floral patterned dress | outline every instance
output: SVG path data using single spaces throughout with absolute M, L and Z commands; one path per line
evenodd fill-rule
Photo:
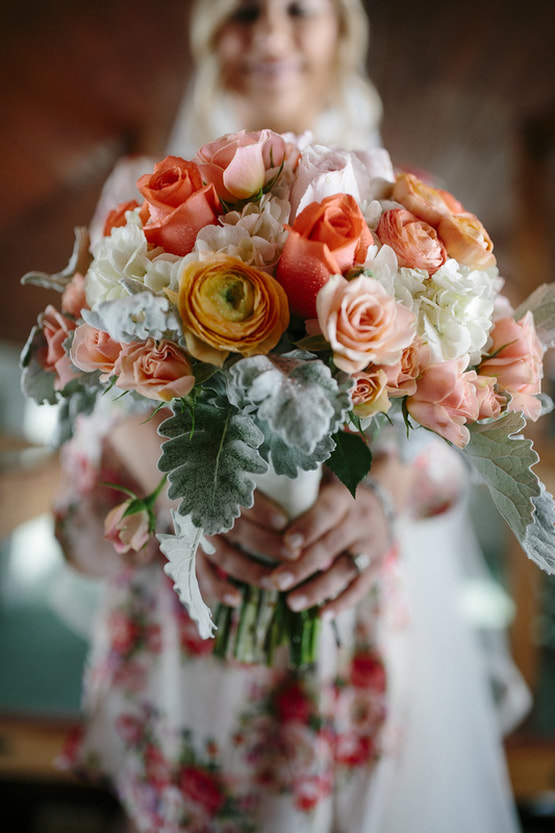
M 444 569 L 451 561 L 443 547 L 453 534 L 452 508 L 460 503 L 460 483 L 436 456 L 424 453 L 417 462 L 421 472 L 419 519 L 400 529 L 400 542 L 387 555 L 381 574 L 362 604 L 322 628 L 318 666 L 302 672 L 289 671 L 282 656 L 272 668 L 234 663 L 214 657 L 212 641 L 203 641 L 174 591 L 158 552 L 147 564 L 126 564 L 105 581 L 84 685 L 83 722 L 70 738 L 60 764 L 113 788 L 140 833 L 430 833 L 513 833 L 517 831 L 486 681 L 473 644 L 461 622 L 452 623 L 454 576 L 445 580 Z M 57 510 L 60 540 L 68 546 L 93 547 L 93 524 L 98 523 L 96 545 L 101 549 L 97 482 L 115 477 L 102 448 L 109 422 L 96 417 L 82 420 L 75 439 L 64 448 L 69 490 Z M 418 602 L 418 593 L 430 578 L 440 583 Z M 416 606 L 406 600 L 412 571 Z M 431 561 L 430 530 L 435 529 L 435 555 Z M 437 537 L 436 518 L 446 527 Z M 442 606 L 426 622 L 427 610 Z M 433 807 L 444 808 L 436 819 Z

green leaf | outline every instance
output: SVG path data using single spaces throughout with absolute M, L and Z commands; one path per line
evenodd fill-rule
M 330 345 L 326 340 L 323 335 L 314 335 L 312 336 L 306 336 L 296 342 L 296 346 L 300 349 L 306 350 L 310 352 L 315 352 L 330 351 Z
M 196 554 L 199 544 L 206 552 L 214 552 L 213 547 L 203 538 L 203 530 L 195 527 L 189 517 L 183 517 L 172 510 L 172 517 L 175 534 L 158 534 L 157 538 L 160 543 L 160 549 L 169 561 L 164 567 L 164 571 L 174 582 L 174 587 L 180 599 L 187 609 L 192 619 L 197 623 L 200 636 L 205 639 L 213 635 L 215 628 L 210 610 L 202 599 L 196 575 Z
M 529 439 L 525 439 L 520 433 L 527 423 L 520 412 L 507 412 L 503 417 L 488 423 L 470 425 L 471 440 L 463 451 L 488 486 L 495 504 L 519 540 L 523 539 L 527 526 L 531 523 L 534 509 L 532 498 L 540 496 L 540 488 L 538 478 L 532 471 L 532 467 L 539 459 Z
M 367 475 L 370 470 L 372 462 L 372 454 L 370 448 L 358 434 L 339 431 L 333 435 L 336 445 L 335 449 L 328 460 L 327 465 L 349 490 L 354 498 L 356 495 L 356 489 L 361 480 Z
M 263 440 L 262 433 L 249 416 L 236 413 L 233 408 L 223 409 L 200 401 L 195 404 L 193 413 L 178 402 L 173 405 L 174 415 L 160 425 L 159 433 L 168 439 L 162 446 L 162 453 L 158 464 L 160 471 L 167 473 L 170 484 L 168 495 L 171 499 L 180 499 L 179 512 L 182 516 L 191 515 L 192 523 L 209 535 L 229 530 L 240 513 L 240 506 L 252 507 L 254 483 L 248 474 L 261 474 L 268 469 L 258 450 Z
M 538 498 L 533 498 L 535 509 L 534 521 L 527 528 L 522 545 L 525 553 L 546 572 L 550 574 L 555 574 L 555 503 L 551 494 L 545 490 L 544 484 L 540 483 L 541 493 Z

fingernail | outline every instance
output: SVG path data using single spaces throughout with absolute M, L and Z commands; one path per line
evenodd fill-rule
M 286 547 L 290 550 L 297 550 L 301 549 L 304 543 L 304 537 L 301 533 L 297 532 L 297 533 L 286 534 L 284 537 L 284 542 Z
M 225 604 L 231 607 L 235 607 L 239 604 L 240 600 L 239 596 L 233 593 L 225 593 L 223 596 L 223 600 Z
M 275 575 L 273 579 L 273 583 L 281 590 L 286 590 L 294 584 L 295 580 L 293 574 L 285 572 L 287 573 L 283 573 Z
M 286 545 L 281 548 L 281 553 L 282 557 L 288 560 L 296 560 L 300 555 L 301 549 L 293 550 Z
M 306 596 L 302 595 L 300 596 L 295 596 L 287 599 L 287 603 L 290 608 L 294 611 L 299 611 L 305 609 L 307 606 L 308 600 Z
M 264 589 L 271 590 L 275 589 L 275 583 L 270 576 L 265 576 L 260 579 L 260 586 Z
M 282 530 L 286 525 L 288 519 L 284 516 L 277 513 L 271 516 L 270 521 L 272 528 L 276 530 Z

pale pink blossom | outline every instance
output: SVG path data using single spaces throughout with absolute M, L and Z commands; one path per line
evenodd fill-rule
M 193 388 L 195 381 L 189 361 L 184 353 L 173 342 L 163 341 L 158 344 L 151 338 L 145 342 L 124 344 L 114 367 L 114 373 L 117 377 L 116 386 L 125 390 L 133 390 L 145 397 L 165 401 L 178 397 L 186 396 Z
M 408 412 L 418 424 L 428 428 L 459 447 L 464 447 L 470 441 L 470 433 L 466 424 L 475 422 L 479 416 L 479 407 L 477 394 L 473 379 L 476 375 L 474 371 L 465 372 L 469 357 L 464 356 L 452 360 L 431 365 L 426 368 L 417 382 L 416 392 L 405 400 Z
M 62 390 L 71 381 L 81 375 L 73 366 L 64 345 L 70 333 L 75 329 L 76 325 L 72 319 L 61 313 L 53 305 L 48 305 L 41 316 L 40 321 L 46 345 L 37 352 L 37 360 L 42 367 L 56 374 L 54 385 L 55 390 Z
M 117 553 L 124 554 L 132 550 L 138 552 L 146 545 L 150 537 L 150 518 L 146 507 L 142 510 L 129 515 L 125 515 L 133 499 L 129 499 L 110 510 L 104 520 L 104 537 L 106 541 L 112 543 Z
M 354 412 L 361 417 L 368 417 L 379 412 L 387 412 L 391 405 L 388 395 L 386 373 L 383 368 L 373 367 L 367 370 L 354 374 L 355 387 L 351 392 Z
M 71 360 L 75 366 L 86 372 L 100 370 L 103 375 L 101 377 L 102 381 L 107 381 L 113 373 L 114 366 L 123 346 L 113 339 L 109 334 L 86 323 L 77 326 L 70 351 Z
M 512 398 L 507 408 L 516 411 L 522 411 L 526 417 L 534 421 L 541 415 L 541 403 L 537 396 L 541 391 L 541 381 L 543 377 L 543 360 L 544 350 L 536 334 L 533 315 L 529 310 L 518 322 L 511 317 L 497 320 L 490 334 L 492 341 L 490 356 L 480 364 L 479 374 L 496 377 L 498 390 L 508 392 Z
M 392 209 L 384 212 L 376 230 L 376 234 L 382 245 L 388 245 L 395 251 L 399 266 L 414 269 L 422 269 L 432 274 L 443 265 L 446 259 L 446 251 L 434 228 L 426 222 L 420 219 L 406 209 Z

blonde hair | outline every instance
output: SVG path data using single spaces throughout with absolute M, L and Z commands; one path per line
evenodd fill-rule
M 339 36 L 335 72 L 335 88 L 331 92 L 332 102 L 313 129 L 315 139 L 328 144 L 340 144 L 346 147 L 363 147 L 376 143 L 382 110 L 381 101 L 367 74 L 366 65 L 370 26 L 361 0 L 332 0 L 339 20 Z M 169 148 L 170 152 L 190 151 L 224 133 L 231 132 L 240 128 L 223 86 L 217 47 L 219 33 L 237 6 L 237 0 L 194 0 L 190 16 L 190 46 L 195 65 L 194 75 L 177 118 Z

